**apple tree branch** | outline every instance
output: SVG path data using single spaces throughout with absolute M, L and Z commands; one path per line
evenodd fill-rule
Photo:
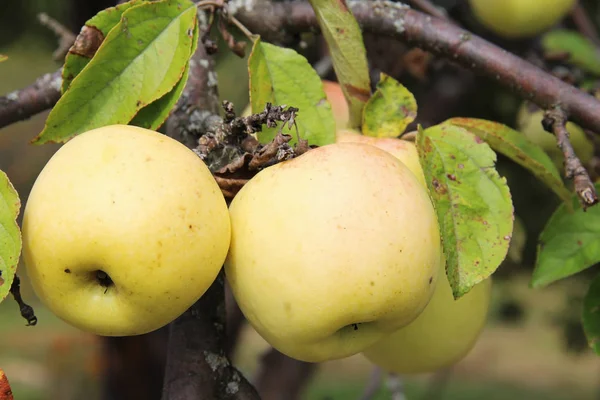
M 594 184 L 590 178 L 587 171 L 578 157 L 575 152 L 569 138 L 569 133 L 566 127 L 567 121 L 566 113 L 558 106 L 553 109 L 546 111 L 542 123 L 545 129 L 556 136 L 558 146 L 562 151 L 564 156 L 565 176 L 569 179 L 573 179 L 575 190 L 584 208 L 596 204 L 598 199 Z
M 259 396 L 254 388 L 231 363 L 225 353 L 225 305 L 224 276 L 222 271 L 203 296 L 182 315 L 170 324 L 167 358 L 162 398 L 164 400 L 214 399 L 258 400 Z M 215 117 L 218 110 L 218 96 L 214 68 L 214 61 L 203 45 L 199 45 L 190 62 L 190 76 L 176 109 L 167 125 L 168 134 L 193 148 L 195 144 L 193 139 L 185 134 L 181 128 L 190 122 L 190 114 L 196 112 Z

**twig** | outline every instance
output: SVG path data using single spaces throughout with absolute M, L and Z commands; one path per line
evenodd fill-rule
M 387 381 L 387 386 L 391 393 L 391 400 L 407 400 L 405 393 L 405 387 L 403 379 L 399 375 L 395 374 L 389 374 Z
M 58 36 L 59 40 L 58 48 L 53 52 L 53 60 L 58 61 L 64 60 L 70 48 L 75 41 L 76 35 L 63 25 L 59 22 L 45 13 L 38 13 L 38 19 L 41 24 L 47 27 L 51 30 Z
M 443 19 L 435 18 L 423 13 L 389 1 L 377 0 L 372 1 L 348 0 L 347 3 L 361 26 L 367 32 L 397 39 L 458 63 L 470 70 L 485 75 L 546 110 L 559 103 L 579 125 L 595 131 L 600 124 L 600 102 L 592 96 L 552 76 L 530 63 L 487 41 Z M 248 8 L 243 5 L 243 1 L 237 0 L 238 6 L 235 16 L 248 28 L 266 40 L 285 43 L 293 43 L 296 34 L 311 30 L 317 30 L 318 26 L 312 6 L 304 1 L 296 1 L 273 3 L 259 2 Z
M 376 366 L 372 370 L 368 381 L 363 394 L 361 396 L 360 400 L 371 400 L 376 394 L 380 390 L 383 376 L 383 372 L 381 368 Z
M 15 275 L 11 286 L 10 291 L 15 301 L 18 303 L 20 311 L 22 317 L 27 320 L 27 326 L 35 326 L 37 323 L 37 318 L 32 307 L 25 303 L 22 298 L 20 291 L 20 279 L 18 275 Z
M 579 32 L 587 37 L 598 46 L 600 46 L 600 37 L 593 22 L 590 19 L 586 11 L 579 0 L 571 12 L 571 17 Z
M 9 382 L 5 374 L 1 368 L 0 371 L 0 400 L 14 400 L 11 387 Z
M 62 83 L 61 70 L 52 73 L 46 74 L 39 78 L 31 85 L 25 88 L 10 93 L 0 98 L 0 128 L 31 117 L 54 106 L 60 97 L 60 87 Z
M 448 22 L 388 1 L 376 0 L 367 2 L 353 0 L 347 2 L 353 13 L 364 30 L 373 34 L 390 37 L 403 41 L 439 56 L 444 56 L 468 69 L 485 75 L 545 109 L 551 108 L 558 104 L 582 127 L 595 131 L 600 124 L 600 102 L 592 96 L 554 77 L 528 62 L 479 37 Z M 254 34 L 259 34 L 267 40 L 284 44 L 295 43 L 299 33 L 316 30 L 318 26 L 312 7 L 307 2 L 299 1 L 276 3 L 255 2 L 252 7 L 246 8 L 247 1 L 232 0 L 229 5 L 231 13 Z M 31 87 L 0 97 L 0 128 L 14 122 L 25 119 L 54 105 L 60 96 L 59 87 L 61 82 L 42 78 Z M 23 90 L 29 95 L 22 95 Z
M 544 129 L 552 133 L 556 136 L 558 146 L 562 151 L 564 155 L 565 175 L 566 179 L 573 179 L 575 190 L 579 197 L 581 203 L 584 208 L 596 204 L 598 200 L 597 194 L 594 185 L 582 163 L 575 153 L 569 138 L 569 133 L 566 128 L 566 123 L 568 122 L 567 115 L 560 107 L 556 107 L 546 111 L 542 122 Z

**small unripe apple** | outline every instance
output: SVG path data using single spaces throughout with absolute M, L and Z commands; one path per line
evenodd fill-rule
M 556 136 L 543 128 L 542 121 L 544 117 L 544 111 L 525 101 L 518 110 L 516 127 L 521 132 L 530 140 L 540 146 L 548 155 L 553 161 L 559 170 L 563 169 L 564 156 L 561 150 L 557 145 Z M 594 144 L 586 135 L 582 128 L 571 122 L 567 122 L 566 127 L 570 137 L 570 141 L 576 154 L 584 164 L 589 163 L 594 155 Z
M 417 150 L 415 144 L 412 142 L 398 138 L 380 138 L 365 136 L 356 131 L 345 129 L 336 131 L 336 142 L 339 143 L 351 142 L 368 144 L 379 148 L 386 151 L 397 158 L 404 163 L 417 178 L 422 185 L 426 187 L 425 177 L 421 166 Z
M 577 0 L 469 0 L 474 16 L 486 27 L 499 36 L 509 39 L 517 39 L 533 37 L 545 31 L 566 17 L 575 4 Z
M 452 365 L 464 358 L 474 347 L 486 323 L 491 295 L 491 277 L 476 285 L 464 296 L 455 301 L 443 266 L 442 266 L 438 283 L 432 298 L 426 308 L 412 323 L 381 340 L 362 353 L 366 358 L 388 372 L 399 374 L 408 374 L 429 373 Z
M 181 143 L 160 133 L 137 127 L 124 125 L 112 125 L 82 133 L 64 144 L 47 163 L 36 180 L 25 207 L 22 229 L 23 235 L 23 255 L 28 274 L 36 294 L 51 311 L 68 323 L 83 330 L 106 336 L 123 336 L 143 334 L 157 329 L 174 320 L 202 296 L 215 279 L 225 259 L 229 247 L 231 227 L 227 206 L 219 187 L 203 161 Z
M 319 362 L 347 357 L 359 353 L 385 336 L 410 323 L 421 313 L 431 298 L 440 269 L 441 245 L 437 218 L 427 191 L 406 165 L 388 153 L 374 146 L 358 143 L 336 143 L 311 150 L 297 158 L 263 169 L 241 189 L 230 205 L 232 240 L 225 266 L 226 275 L 237 303 L 254 329 L 277 350 L 293 358 L 310 362 Z

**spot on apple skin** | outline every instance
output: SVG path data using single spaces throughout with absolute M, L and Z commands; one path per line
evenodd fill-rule
M 70 274 L 71 273 L 70 268 L 69 270 L 68 268 L 64 270 L 65 273 Z

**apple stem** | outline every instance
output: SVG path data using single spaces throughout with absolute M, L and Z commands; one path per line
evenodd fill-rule
M 18 304 L 20 309 L 21 316 L 27 320 L 27 326 L 35 326 L 37 323 L 37 317 L 35 316 L 34 309 L 23 301 L 20 291 L 20 279 L 18 275 L 15 275 L 11 286 L 10 291 L 14 299 Z
M 546 111 L 542 123 L 545 130 L 556 135 L 557 145 L 563 153 L 564 157 L 565 177 L 573 180 L 576 192 L 584 209 L 598 203 L 598 198 L 594 184 L 585 168 L 575 152 L 569 138 L 569 133 L 566 127 L 568 120 L 566 112 L 561 107 L 555 107 Z

